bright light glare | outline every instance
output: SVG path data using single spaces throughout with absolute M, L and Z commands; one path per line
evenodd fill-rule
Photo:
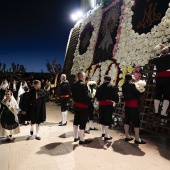
M 74 22 L 75 21 L 79 18 L 75 15 L 77 14 L 71 14 L 71 18 Z
M 76 12 L 72 14 L 71 13 L 71 18 L 73 21 L 77 21 L 78 19 L 82 17 L 83 13 L 80 11 L 78 11 Z
M 78 17 L 82 17 L 83 13 L 80 11 L 77 12 Z

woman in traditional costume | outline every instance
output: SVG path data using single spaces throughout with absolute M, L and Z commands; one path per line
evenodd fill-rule
M 5 136 L 7 137 L 6 141 L 14 140 L 14 138 L 12 138 L 12 135 L 20 133 L 19 125 L 18 120 L 18 116 L 17 116 L 19 109 L 18 105 L 14 97 L 13 96 L 12 92 L 9 90 L 8 89 L 5 93 L 5 96 L 1 103 L 1 107 L 0 111 L 1 115 L 0 126 L 0 136 Z

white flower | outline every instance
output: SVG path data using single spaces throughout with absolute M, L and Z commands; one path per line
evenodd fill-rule
M 135 85 L 138 91 L 142 93 L 143 92 L 145 91 L 146 82 L 142 80 L 139 80 L 139 81 L 135 83 Z

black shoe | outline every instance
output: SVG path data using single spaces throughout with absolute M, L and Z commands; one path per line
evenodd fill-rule
M 101 137 L 105 137 L 105 133 L 104 135 L 103 133 Z
M 41 137 L 37 137 L 36 135 L 35 139 L 37 140 L 41 140 Z
M 158 113 L 154 113 L 155 117 L 159 117 L 161 115 Z
M 146 142 L 142 140 L 140 141 L 135 140 L 134 143 L 137 144 L 146 144 Z
M 80 146 L 81 145 L 85 144 L 89 144 L 93 141 L 89 140 L 84 140 L 86 141 L 79 141 Z
M 90 131 L 89 130 L 85 130 L 86 135 L 87 134 L 90 134 Z
M 170 115 L 167 115 L 167 118 L 170 118 Z
M 95 128 L 91 128 L 90 126 L 89 130 L 98 130 L 98 129 L 94 127 Z
M 62 124 L 62 121 L 61 121 L 57 124 Z
M 113 138 L 111 137 L 105 137 L 104 140 L 111 140 Z
M 67 122 L 63 124 L 62 123 L 57 126 L 66 126 L 67 124 Z
M 8 137 L 6 140 L 6 142 L 10 142 L 11 141 Z
M 33 131 L 30 131 L 30 135 L 33 135 Z
M 125 142 L 128 142 L 134 139 L 135 138 L 129 137 L 131 138 L 125 138 Z
M 74 142 L 76 142 L 80 140 L 80 138 L 74 138 Z
M 163 115 L 159 116 L 162 118 L 160 119 L 164 119 L 168 117 L 164 115 Z

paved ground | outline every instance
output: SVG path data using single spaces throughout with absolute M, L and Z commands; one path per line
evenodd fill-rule
M 15 141 L 10 143 L 5 143 L 4 138 L 0 138 L 0 170 L 128 170 L 170 170 L 170 141 L 155 135 L 143 133 L 142 138 L 146 140 L 148 144 L 137 146 L 133 142 L 129 143 L 124 142 L 124 135 L 121 131 L 111 130 L 111 135 L 113 138 L 112 142 L 108 143 L 104 143 L 102 140 L 100 131 L 90 131 L 92 132 L 85 137 L 93 139 L 93 143 L 83 146 L 78 145 L 78 142 L 73 142 L 73 133 L 72 128 L 73 114 L 69 113 L 68 118 L 68 125 L 60 128 L 57 123 L 61 120 L 60 107 L 54 103 L 50 102 L 47 105 L 47 122 L 41 125 L 40 134 L 43 140 L 38 141 L 28 135 L 30 130 L 28 126 L 20 126 L 21 133 L 17 135 Z M 100 125 L 96 124 L 94 125 L 100 129 Z M 107 149 L 102 148 L 105 145 Z

